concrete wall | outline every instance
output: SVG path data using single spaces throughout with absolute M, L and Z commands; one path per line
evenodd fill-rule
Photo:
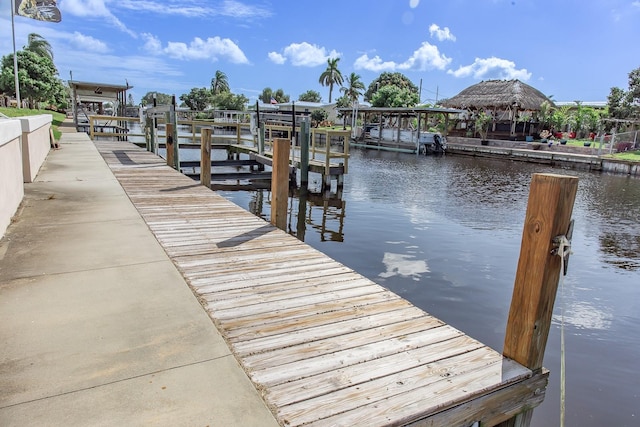
M 630 162 L 617 160 L 607 159 L 603 160 L 602 169 L 604 171 L 621 174 L 627 174 L 631 175 L 640 176 L 640 163 L 636 162 Z
M 52 116 L 48 114 L 34 116 L 20 117 L 19 119 L 21 123 L 22 133 L 22 156 L 23 176 L 24 182 L 28 183 L 33 182 L 39 170 L 47 156 L 50 150 L 51 145 L 50 140 L 50 129 L 52 120 Z
M 0 119 L 0 238 L 3 237 L 11 220 L 22 200 L 24 195 L 21 147 L 20 141 L 22 133 L 22 128 L 20 120 L 14 119 Z

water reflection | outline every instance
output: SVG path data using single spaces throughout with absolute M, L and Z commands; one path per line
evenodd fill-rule
M 288 233 L 305 242 L 307 228 L 317 232 L 320 241 L 344 242 L 344 223 L 346 207 L 346 201 L 341 198 L 341 194 L 329 193 L 311 193 L 304 189 L 291 190 L 289 197 L 289 212 L 287 226 Z M 271 192 L 267 190 L 254 188 L 245 184 L 244 189 L 253 189 L 249 192 L 250 196 L 246 209 L 250 212 L 266 221 L 270 221 L 271 197 Z M 233 200 L 234 192 L 227 190 L 220 193 Z
M 464 157 L 427 157 L 403 154 L 352 150 L 343 196 L 325 198 L 321 195 L 291 194 L 288 231 L 312 246 L 398 294 L 442 320 L 500 351 L 502 346 L 520 245 L 531 174 L 549 172 L 578 176 L 580 181 L 573 216 L 575 220 L 571 260 L 565 282 L 566 296 L 557 298 L 544 365 L 552 371 L 545 401 L 534 413 L 532 427 L 556 425 L 559 418 L 559 334 L 563 305 L 567 359 L 567 424 L 593 427 L 604 425 L 636 425 L 630 417 L 630 409 L 639 407 L 637 362 L 640 358 L 640 341 L 637 331 L 640 326 L 640 226 L 640 179 L 570 170 L 559 171 L 548 166 Z M 223 192 L 224 196 L 265 219 L 270 219 L 270 193 L 264 190 L 245 192 Z
M 613 319 L 613 313 L 609 310 L 597 307 L 593 304 L 583 301 L 575 301 L 565 308 L 564 319 L 564 323 L 578 329 L 606 331 L 612 327 Z M 562 314 L 555 314 L 553 317 L 554 324 L 559 325 L 562 323 Z
M 584 218 L 590 231 L 594 233 L 598 239 L 600 251 L 604 262 L 612 266 L 622 269 L 632 271 L 640 271 L 640 233 L 638 233 L 638 218 L 640 218 L 640 184 L 638 178 L 614 176 L 605 176 L 598 179 L 587 179 L 582 181 L 582 202 L 589 206 L 589 215 Z
M 341 197 L 342 193 L 324 193 L 320 194 L 308 192 L 303 188 L 292 194 L 297 197 L 298 208 L 296 217 L 290 216 L 289 227 L 289 232 L 297 237 L 300 241 L 305 241 L 305 235 L 307 226 L 318 233 L 321 242 L 329 241 L 338 242 L 344 242 L 344 223 L 346 207 L 346 203 Z M 295 232 L 293 232 L 293 225 L 295 225 Z
M 426 273 L 430 271 L 427 264 L 426 260 L 420 260 L 416 259 L 415 255 L 410 255 L 385 252 L 382 261 L 387 270 L 379 274 L 379 277 L 383 278 L 387 278 L 398 275 L 404 277 L 408 277 L 415 281 L 419 281 L 422 277 L 422 273 Z
M 603 251 L 605 261 L 612 265 L 625 270 L 635 271 L 640 269 L 640 262 L 637 258 L 640 253 L 640 236 L 632 234 L 619 230 L 614 231 L 610 230 L 602 233 L 599 238 L 602 253 Z

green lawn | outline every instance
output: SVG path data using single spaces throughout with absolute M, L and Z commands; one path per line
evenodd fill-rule
M 640 162 L 640 151 L 636 150 L 637 151 L 629 151 L 618 153 L 611 155 L 605 154 L 605 157 L 608 157 L 616 159 L 629 161 Z M 600 144 L 600 140 L 592 141 L 587 139 L 583 140 L 576 139 L 574 140 L 569 139 L 571 140 L 567 140 L 567 146 L 571 146 L 584 147 L 584 142 L 591 142 L 591 148 L 598 148 Z
M 635 150 L 637 151 L 628 151 L 614 154 L 611 156 L 615 159 L 630 161 L 636 162 L 640 162 L 640 150 Z
M 34 115 L 49 114 L 53 116 L 52 125 L 53 130 L 55 139 L 59 141 L 61 134 L 58 129 L 58 127 L 66 117 L 64 113 L 55 112 L 47 110 L 40 110 L 24 109 L 10 108 L 0 107 L 0 113 L 1 113 L 9 117 L 20 117 Z
M 596 147 L 599 145 L 599 141 L 592 141 L 589 139 L 568 139 L 566 145 L 569 146 L 584 147 L 584 143 L 586 142 L 590 142 L 592 147 Z

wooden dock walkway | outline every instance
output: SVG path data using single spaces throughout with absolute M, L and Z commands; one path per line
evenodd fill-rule
M 166 166 L 164 160 L 129 143 L 101 141 L 96 146 L 151 230 L 190 285 L 240 363 L 282 426 L 376 426 L 399 425 L 434 426 L 469 426 L 478 421 L 493 426 L 543 402 L 547 371 L 533 372 L 419 309 L 400 297 Z

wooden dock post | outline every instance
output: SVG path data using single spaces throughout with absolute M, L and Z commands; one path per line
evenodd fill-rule
M 554 174 L 533 174 L 522 236 L 521 248 L 506 331 L 503 355 L 536 372 L 541 369 L 551 322 L 562 262 L 561 258 L 553 253 L 555 237 L 567 235 L 578 185 L 578 178 Z M 503 426 L 529 426 L 533 410 L 529 410 L 499 425 Z
M 89 131 L 90 139 L 93 140 L 94 140 L 94 120 L 92 115 L 90 118 L 89 116 Z
M 179 140 L 178 129 L 178 121 L 176 109 L 176 100 L 175 95 L 172 95 L 172 103 L 170 107 L 170 113 L 169 115 L 171 124 L 173 125 L 172 130 L 172 135 L 174 143 L 173 149 L 174 151 L 174 168 L 180 172 Z
M 152 120 L 150 117 L 146 117 L 145 120 L 145 142 L 146 150 L 150 152 L 152 152 L 152 141 Z
M 273 155 L 272 172 L 271 189 L 272 195 L 271 218 L 270 222 L 277 227 L 286 231 L 288 203 L 289 181 L 290 140 L 282 138 L 278 138 L 273 140 Z
M 264 122 L 259 124 L 258 135 L 258 154 L 263 155 L 264 155 L 265 149 L 265 126 Z
M 308 184 L 309 180 L 309 133 L 310 123 L 308 119 L 303 119 L 300 124 L 300 161 L 301 183 L 301 187 L 306 188 Z
M 323 181 L 323 186 L 322 191 L 330 191 L 331 187 L 331 179 L 330 162 L 331 158 L 330 145 L 331 140 L 328 132 L 324 134 L 326 139 L 325 156 L 325 163 Z
M 175 168 L 174 149 L 173 128 L 173 124 L 167 122 L 165 125 L 166 145 L 166 161 L 168 166 Z
M 212 187 L 211 186 L 211 128 L 206 128 L 202 127 L 200 133 L 201 131 L 201 150 L 200 173 L 200 183 L 208 188 Z
M 157 155 L 158 151 L 158 122 L 156 109 L 157 105 L 157 95 L 155 91 L 153 94 L 153 117 L 152 138 L 151 136 L 152 142 L 152 148 L 151 152 Z

